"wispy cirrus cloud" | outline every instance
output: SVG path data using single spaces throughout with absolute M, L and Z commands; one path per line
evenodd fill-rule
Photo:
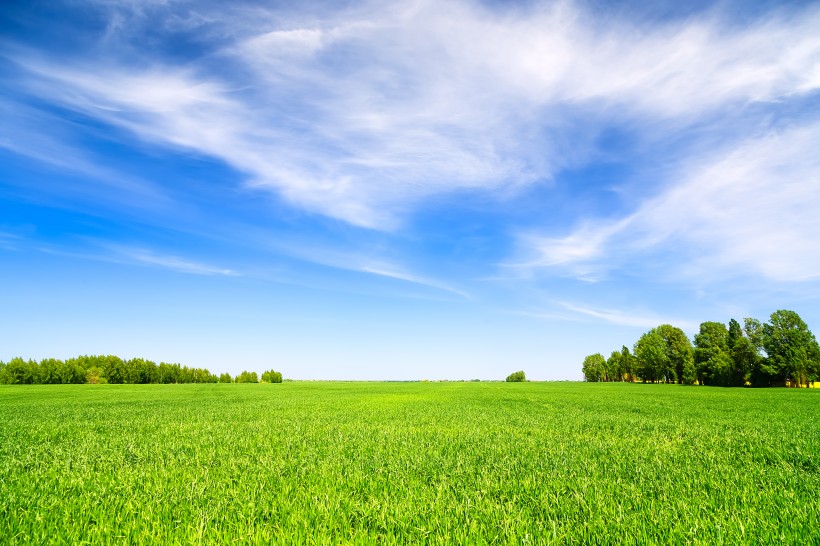
M 345 271 L 380 277 L 448 293 L 464 299 L 472 299 L 472 295 L 455 284 L 413 271 L 411 267 L 403 265 L 396 260 L 380 254 L 385 252 L 370 248 L 369 252 L 363 253 L 352 248 L 335 248 L 323 247 L 301 241 L 268 243 L 269 248 L 274 251 L 305 262 Z
M 562 271 L 578 277 L 603 276 L 615 269 L 629 268 L 633 273 L 642 270 L 672 278 L 703 282 L 754 275 L 776 282 L 797 282 L 820 279 L 820 218 L 816 211 L 820 209 L 820 156 L 815 152 L 820 136 L 820 122 L 816 120 L 800 126 L 795 126 L 744 141 L 683 163 L 675 177 L 676 182 L 656 196 L 646 199 L 625 217 L 607 221 L 589 221 L 564 237 L 524 235 L 519 242 L 529 257 L 516 265 L 525 269 Z
M 189 274 L 211 276 L 224 276 L 233 277 L 242 275 L 237 271 L 171 255 L 159 254 L 149 250 L 138 248 L 116 247 L 113 259 L 131 262 L 136 264 L 162 268 L 182 273 Z
M 217 266 L 177 255 L 160 252 L 146 247 L 94 242 L 90 250 L 75 252 L 70 252 L 40 247 L 42 251 L 51 253 L 107 262 L 153 267 L 190 275 L 218 276 L 223 277 L 239 277 L 243 274 L 236 270 Z M 96 251 L 93 246 L 99 247 L 103 252 Z
M 188 258 L 172 254 L 163 253 L 144 247 L 131 246 L 92 241 L 88 241 L 90 247 L 83 250 L 68 251 L 64 249 L 41 245 L 37 247 L 39 251 L 54 255 L 113 263 L 153 267 L 173 271 L 178 273 L 208 276 L 218 276 L 233 277 L 242 276 L 241 272 Z
M 560 307 L 578 315 L 591 318 L 621 326 L 645 328 L 653 328 L 661 324 L 671 324 L 688 331 L 696 331 L 698 327 L 698 322 L 688 319 L 667 317 L 654 313 L 649 313 L 633 310 L 600 308 L 569 302 L 558 302 Z
M 775 11 L 744 26 L 735 26 L 717 11 L 645 27 L 625 19 L 607 17 L 574 3 L 545 4 L 511 10 L 468 2 L 409 1 L 391 4 L 361 3 L 300 18 L 264 9 L 244 10 L 209 6 L 183 17 L 169 4 L 163 18 L 231 38 L 205 55 L 177 63 L 147 50 L 133 63 L 135 35 L 127 30 L 129 22 L 146 25 L 154 22 L 142 11 L 110 9 L 104 62 L 91 50 L 86 58 L 58 64 L 32 54 L 16 54 L 14 59 L 28 75 L 21 84 L 38 97 L 123 129 L 153 144 L 183 148 L 220 159 L 246 175 L 249 185 L 284 196 L 294 206 L 368 228 L 393 229 L 419 201 L 437 194 L 466 189 L 505 192 L 550 179 L 563 169 L 589 161 L 599 128 L 613 122 L 637 125 L 642 138 L 655 138 L 658 124 L 679 128 L 709 122 L 719 109 L 741 111 L 749 103 L 779 101 L 816 92 L 820 86 L 820 45 L 816 38 L 820 12 L 816 5 Z M 555 259 L 595 250 L 571 244 L 562 250 L 552 244 Z M 160 39 L 172 39 L 171 24 L 159 26 Z M 229 74 L 214 67 L 232 66 Z

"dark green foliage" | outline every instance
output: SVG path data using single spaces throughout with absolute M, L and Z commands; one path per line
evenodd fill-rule
M 221 383 L 233 383 L 233 379 L 231 375 L 228 373 L 222 373 L 219 377 L 218 382 Z
M 505 380 L 507 382 L 525 382 L 526 380 L 525 372 L 521 369 L 520 371 L 514 372 L 507 376 Z

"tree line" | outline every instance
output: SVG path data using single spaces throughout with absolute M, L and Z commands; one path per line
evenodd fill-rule
M 203 368 L 193 368 L 175 363 L 155 362 L 141 358 L 134 358 L 127 360 L 111 355 L 86 355 L 64 360 L 46 358 L 39 362 L 16 357 L 6 363 L 0 361 L 0 384 L 161 384 L 204 383 L 260 383 L 258 373 L 245 371 L 234 377 L 227 372 L 218 376 Z M 282 383 L 282 373 L 272 370 L 262 373 L 261 382 Z
M 625 345 L 620 351 L 613 351 L 608 359 L 599 353 L 587 356 L 581 366 L 585 380 L 593 382 L 608 381 L 653 382 L 723 386 L 749 386 L 760 387 L 783 386 L 809 386 L 820 379 L 820 347 L 814 335 L 795 311 L 779 310 L 771 314 L 769 322 L 764 323 L 752 318 L 745 318 L 742 325 L 732 318 L 727 325 L 719 322 L 702 322 L 692 343 L 681 329 L 667 324 L 661 325 L 643 334 L 633 347 L 632 354 Z

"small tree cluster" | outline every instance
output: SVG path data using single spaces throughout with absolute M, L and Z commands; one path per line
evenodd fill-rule
M 273 370 L 269 370 L 262 373 L 261 378 L 261 382 L 274 383 L 282 383 L 283 379 L 281 372 L 278 372 Z
M 525 371 L 518 371 L 512 373 L 506 377 L 506 382 L 525 382 L 526 380 Z
M 634 381 L 727 386 L 796 386 L 809 385 L 820 378 L 820 346 L 806 325 L 795 311 L 779 310 L 770 315 L 770 322 L 763 324 L 756 319 L 745 318 L 743 327 L 733 318 L 727 326 L 718 322 L 703 322 L 692 344 L 682 330 L 667 324 L 659 326 L 642 335 L 634 346 L 634 357 L 625 345 L 620 352 L 616 351 L 606 360 L 600 353 L 587 356 L 581 367 L 586 381 Z

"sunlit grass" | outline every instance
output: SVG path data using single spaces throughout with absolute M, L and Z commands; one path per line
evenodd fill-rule
M 803 543 L 820 541 L 820 392 L 812 389 L 717 389 L 657 385 L 524 383 L 290 383 L 278 385 L 18 386 L 0 387 L 0 544 L 438 543 L 694 543 Z

